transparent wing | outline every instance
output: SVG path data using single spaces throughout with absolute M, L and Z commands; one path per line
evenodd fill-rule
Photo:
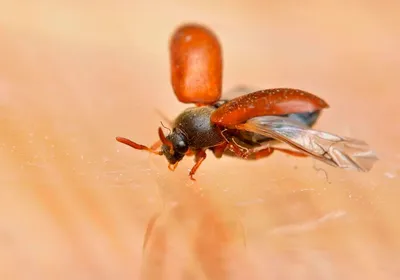
M 360 140 L 339 136 L 325 132 L 314 130 L 295 120 L 286 117 L 272 116 L 264 116 L 250 119 L 244 124 L 237 125 L 237 129 L 244 130 L 270 137 L 288 144 L 293 147 L 304 152 L 309 155 L 330 165 L 345 169 L 351 169 L 365 172 L 370 170 L 378 159 L 374 152 L 369 148 L 368 144 Z

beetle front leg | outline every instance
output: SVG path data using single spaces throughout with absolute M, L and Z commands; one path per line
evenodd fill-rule
M 205 150 L 201 150 L 196 153 L 195 158 L 196 163 L 195 164 L 192 168 L 189 174 L 191 180 L 196 181 L 193 176 L 194 175 L 201 164 L 206 158 L 206 154 Z

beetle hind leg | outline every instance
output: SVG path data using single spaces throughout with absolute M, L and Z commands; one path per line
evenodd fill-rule
M 271 155 L 274 151 L 279 151 L 288 154 L 292 156 L 301 157 L 307 157 L 307 155 L 301 152 L 296 151 L 288 149 L 281 148 L 275 147 L 269 147 L 259 150 L 249 150 L 242 155 L 246 159 L 253 159 L 255 160 L 267 157 Z

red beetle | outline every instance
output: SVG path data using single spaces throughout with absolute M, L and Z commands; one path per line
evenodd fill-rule
M 197 105 L 183 111 L 174 121 L 171 133 L 165 137 L 161 129 L 158 130 L 160 140 L 150 147 L 138 144 L 126 138 L 116 137 L 117 141 L 138 149 L 165 156 L 168 160 L 170 169 L 174 170 L 181 159 L 186 155 L 195 155 L 195 164 L 188 175 L 194 180 L 193 175 L 206 157 L 206 150 L 210 149 L 218 159 L 224 154 L 247 159 L 257 159 L 269 156 L 276 150 L 295 156 L 310 156 L 336 167 L 366 171 L 370 170 L 377 158 L 365 142 L 311 129 L 318 118 L 322 109 L 330 107 L 325 101 L 315 95 L 298 89 L 284 88 L 268 89 L 254 92 L 229 100 L 220 100 L 222 89 L 222 50 L 217 38 L 213 32 L 203 26 L 195 24 L 187 24 L 177 29 L 171 38 L 170 45 L 171 80 L 173 89 L 178 100 L 184 103 L 192 103 Z M 286 148 L 277 147 L 279 143 L 285 143 L 290 146 Z

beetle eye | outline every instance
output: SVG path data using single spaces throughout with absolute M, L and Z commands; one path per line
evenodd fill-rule
M 183 141 L 182 140 L 177 142 L 175 147 L 174 147 L 177 152 L 180 153 L 186 153 L 188 149 L 188 148 L 187 144 Z

